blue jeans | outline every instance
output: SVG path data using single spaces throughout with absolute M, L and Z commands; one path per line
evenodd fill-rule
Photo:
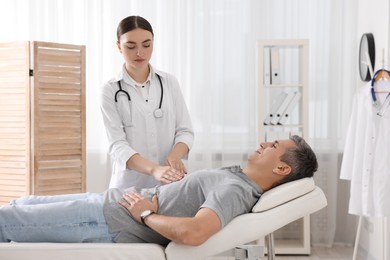
M 8 242 L 12 241 L 21 242 L 71 242 L 75 243 L 88 242 L 112 242 L 115 235 L 110 233 L 103 214 L 103 195 L 94 193 L 79 194 L 52 196 L 31 196 L 12 201 L 9 205 L 4 206 L 0 206 L 0 242 Z

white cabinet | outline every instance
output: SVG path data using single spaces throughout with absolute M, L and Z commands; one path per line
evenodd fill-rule
M 309 44 L 308 40 L 260 40 L 257 46 L 257 56 L 258 108 L 258 141 L 273 141 L 277 139 L 287 139 L 291 135 L 297 134 L 307 140 L 309 136 L 308 133 L 308 74 L 309 52 Z M 284 227 L 274 233 L 275 241 L 275 254 L 310 254 L 310 218 L 307 216 Z

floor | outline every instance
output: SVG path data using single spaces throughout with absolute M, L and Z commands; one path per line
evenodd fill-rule
M 353 247 L 335 246 L 331 248 L 322 247 L 318 247 L 312 248 L 312 251 L 310 256 L 276 256 L 275 259 L 278 260 L 351 260 L 353 255 Z M 266 257 L 262 259 L 267 259 L 267 257 Z
M 353 254 L 353 247 L 349 246 L 335 246 L 331 248 L 323 247 L 316 247 L 311 249 L 311 256 L 304 256 L 292 255 L 294 256 L 279 255 L 275 256 L 274 260 L 352 260 Z M 243 256 L 237 258 L 229 252 L 229 254 L 222 256 L 223 255 L 206 258 L 209 260 L 227 260 L 244 259 L 248 259 L 247 257 Z M 268 260 L 268 258 L 265 254 L 265 256 L 260 258 L 262 260 Z

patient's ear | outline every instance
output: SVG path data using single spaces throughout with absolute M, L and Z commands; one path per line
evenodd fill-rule
M 274 168 L 273 171 L 276 174 L 280 175 L 285 176 L 289 174 L 290 174 L 291 170 L 292 170 L 290 166 L 286 164 L 282 165 L 280 165 Z

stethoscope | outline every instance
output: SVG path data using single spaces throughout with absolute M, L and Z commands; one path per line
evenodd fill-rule
M 390 71 L 382 69 L 383 70 L 379 70 L 375 72 L 371 80 L 371 93 L 373 104 L 375 107 L 377 104 L 377 98 L 375 92 L 374 87 L 376 76 L 380 73 L 384 71 L 384 72 L 389 74 L 390 76 Z
M 377 99 L 374 88 L 375 80 L 376 76 L 381 72 L 384 71 L 390 75 L 390 71 L 386 70 L 382 69 L 384 70 L 378 70 L 374 75 L 372 78 L 371 83 L 371 95 L 373 103 L 373 106 L 377 106 L 378 104 Z M 379 109 L 377 113 L 377 115 L 381 117 L 384 116 L 386 110 L 390 105 L 390 93 L 386 96 L 385 100 Z
M 160 83 L 161 93 L 159 107 L 154 111 L 154 115 L 156 118 L 160 118 L 163 116 L 163 112 L 161 108 L 162 107 L 163 95 L 163 85 L 160 77 L 156 72 L 156 74 L 158 78 Z M 116 91 L 114 98 L 115 98 L 115 102 L 118 102 L 118 95 L 121 94 L 121 93 L 126 95 L 128 99 L 129 102 L 131 102 L 131 98 L 128 92 L 122 89 L 120 81 L 118 81 L 119 89 L 120 90 Z

